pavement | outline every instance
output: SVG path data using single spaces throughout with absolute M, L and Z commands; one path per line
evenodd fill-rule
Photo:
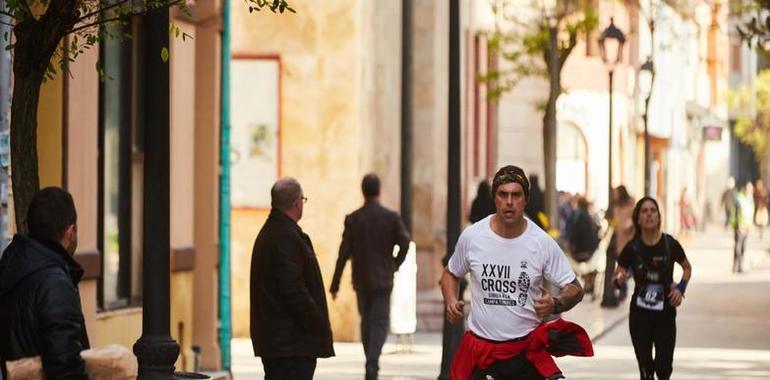
M 711 226 L 705 230 L 680 239 L 694 268 L 694 281 L 703 282 L 718 281 L 726 276 L 733 276 L 731 281 L 756 281 L 758 277 L 770 279 L 770 232 L 761 239 L 755 234 L 749 237 L 746 261 L 749 273 L 741 277 L 730 274 L 726 267 L 732 267 L 732 233 L 717 226 Z M 399 344 L 395 336 L 390 336 L 384 348 L 380 364 L 380 380 L 408 380 L 437 379 L 441 359 L 441 332 L 418 332 L 412 336 L 413 344 Z M 564 314 L 563 318 L 577 323 L 585 328 L 594 343 L 601 342 L 603 337 L 625 323 L 628 313 L 628 301 L 623 301 L 617 308 L 604 308 L 600 307 L 601 293 L 594 301 L 588 296 L 577 306 Z M 363 379 L 364 353 L 360 343 L 335 342 L 336 357 L 319 360 L 315 377 L 320 380 L 333 379 L 342 380 Z M 233 339 L 232 344 L 232 372 L 234 379 L 255 379 L 264 377 L 261 361 L 252 355 L 250 339 Z M 614 346 L 600 346 L 597 351 L 597 356 L 620 357 L 633 361 L 633 352 L 626 348 Z M 591 371 L 590 364 L 582 358 L 559 358 L 556 364 L 563 363 L 570 367 Z M 697 353 L 706 357 L 710 354 L 719 355 L 704 348 Z M 702 260 L 709 260 L 708 264 L 701 265 Z M 596 288 L 600 287 L 599 277 Z

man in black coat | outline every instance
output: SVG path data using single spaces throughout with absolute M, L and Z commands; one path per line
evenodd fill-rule
M 28 357 L 40 356 L 47 379 L 87 379 L 84 362 L 79 353 L 89 347 L 77 284 L 83 275 L 83 270 L 72 258 L 77 246 L 76 210 L 71 195 L 61 188 L 50 187 L 37 192 L 32 199 L 27 214 L 28 236 L 17 234 L 5 251 L 0 262 L 0 364 Z
M 365 200 L 365 205 L 346 217 L 343 237 L 330 290 L 333 299 L 336 299 L 341 276 L 348 259 L 352 257 L 353 276 L 353 285 L 357 295 L 358 307 L 361 318 L 361 336 L 366 359 L 366 379 L 376 379 L 379 369 L 379 357 L 388 334 L 390 306 L 390 296 L 393 285 L 393 276 L 405 259 L 410 241 L 410 237 L 398 214 L 384 207 L 379 203 L 380 187 L 380 179 L 374 174 L 367 174 L 362 180 L 362 190 Z M 394 259 L 393 250 L 397 244 L 400 251 Z
M 322 276 L 310 238 L 302 230 L 297 223 L 302 217 L 304 204 L 307 200 L 299 183 L 293 178 L 286 177 L 276 181 L 271 190 L 271 212 L 255 241 L 252 254 L 250 291 L 251 309 L 250 317 L 252 342 L 255 356 L 261 357 L 267 380 L 298 379 L 312 379 L 316 365 L 316 359 L 334 356 L 331 330 Z

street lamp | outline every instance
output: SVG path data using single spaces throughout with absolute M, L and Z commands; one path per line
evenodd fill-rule
M 648 126 L 649 110 L 649 106 L 655 74 L 654 64 L 651 56 L 648 56 L 646 61 L 641 66 L 639 70 L 639 88 L 645 99 L 645 105 L 643 117 L 644 127 L 644 192 L 645 196 L 649 196 L 651 192 L 650 186 L 651 182 L 650 161 L 650 148 Z
M 612 176 L 612 141 L 613 107 L 613 73 L 616 66 L 622 60 L 622 51 L 625 40 L 625 36 L 623 32 L 615 26 L 613 17 L 610 24 L 602 33 L 599 39 L 600 50 L 602 59 L 609 72 L 609 114 L 608 147 L 608 204 L 606 214 L 609 223 L 612 219 L 612 199 L 613 195 Z M 615 253 L 612 248 L 618 249 L 614 245 L 615 237 L 613 236 L 613 241 L 607 251 L 607 258 L 605 271 L 604 292 L 601 306 L 606 307 L 617 307 L 618 301 L 615 295 L 611 277 L 614 272 L 615 262 Z

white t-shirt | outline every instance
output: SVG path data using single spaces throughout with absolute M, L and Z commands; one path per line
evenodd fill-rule
M 492 215 L 466 228 L 459 238 L 452 256 L 448 264 L 448 270 L 459 279 L 470 271 L 472 293 L 471 308 L 468 321 L 469 329 L 478 336 L 491 340 L 502 341 L 518 338 L 526 335 L 541 323 L 534 310 L 533 297 L 541 297 L 539 286 L 543 284 L 544 278 L 560 288 L 575 280 L 576 276 L 556 241 L 526 217 L 527 226 L 524 232 L 518 237 L 511 239 L 501 237 L 492 230 L 490 226 Z

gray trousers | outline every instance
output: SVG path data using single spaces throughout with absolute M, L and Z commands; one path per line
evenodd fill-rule
M 357 297 L 359 313 L 361 318 L 361 338 L 366 360 L 365 368 L 366 372 L 366 379 L 376 379 L 379 371 L 379 358 L 388 335 L 389 327 L 390 299 L 391 289 L 384 289 L 386 290 L 357 291 Z

